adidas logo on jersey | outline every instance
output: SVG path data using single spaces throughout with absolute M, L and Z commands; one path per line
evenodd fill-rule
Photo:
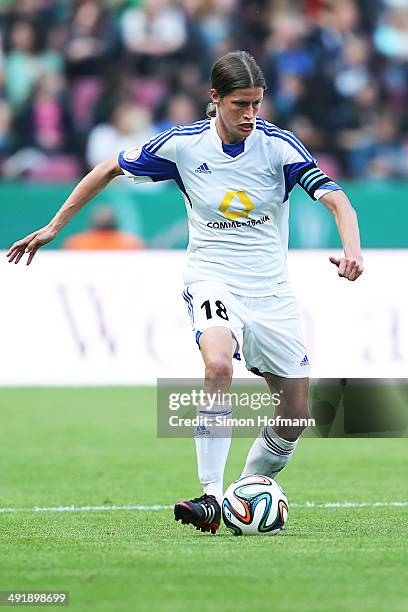
M 195 171 L 195 173 L 200 173 L 211 174 L 212 171 L 209 168 L 207 164 L 208 163 L 204 163 L 198 167 Z
M 300 363 L 300 366 L 305 366 L 309 365 L 309 363 L 307 355 L 306 354 Z

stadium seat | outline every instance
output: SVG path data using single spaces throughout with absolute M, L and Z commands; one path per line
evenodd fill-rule
M 43 164 L 35 165 L 31 168 L 27 176 L 28 180 L 35 182 L 41 182 L 74 181 L 81 177 L 81 167 L 77 158 L 72 155 L 58 155 L 49 158 Z
M 147 108 L 152 108 L 158 101 L 164 97 L 167 91 L 167 84 L 163 79 L 157 78 L 142 78 L 138 79 L 134 79 L 130 86 L 131 93 L 136 103 L 137 103 Z
M 72 90 L 72 101 L 73 117 L 75 125 L 80 131 L 88 129 L 91 126 L 94 106 L 103 89 L 103 81 L 97 77 L 89 77 L 78 79 L 73 83 Z

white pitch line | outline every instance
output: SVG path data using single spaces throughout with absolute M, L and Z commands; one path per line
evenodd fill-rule
M 317 503 L 308 501 L 304 504 L 288 504 L 292 507 L 303 508 L 352 508 L 375 507 L 408 507 L 408 501 L 392 502 L 339 502 Z
M 107 511 L 152 511 L 169 510 L 174 507 L 171 505 L 116 505 L 107 506 L 103 505 L 97 506 L 72 506 L 42 507 L 20 508 L 0 508 L 0 513 L 51 513 L 74 512 Z M 408 507 L 408 501 L 380 502 L 337 502 L 317 503 L 308 501 L 303 504 L 295 503 L 289 504 L 290 508 L 303 508 L 307 509 L 316 508 L 336 508 L 345 509 L 350 508 L 381 507 Z
M 167 505 L 124 505 L 120 506 L 112 505 L 110 506 L 69 506 L 47 507 L 18 508 L 0 508 L 0 513 L 14 513 L 21 512 L 38 513 L 51 512 L 55 513 L 62 512 L 76 512 L 99 511 L 107 511 L 130 510 L 148 511 L 167 510 L 173 508 L 173 506 Z

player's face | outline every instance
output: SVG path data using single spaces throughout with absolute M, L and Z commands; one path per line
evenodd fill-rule
M 227 143 L 233 143 L 241 141 L 250 135 L 255 126 L 255 118 L 259 111 L 263 96 L 263 87 L 251 87 L 253 88 L 236 89 L 224 97 L 220 97 L 215 89 L 211 89 L 211 97 L 217 108 L 217 112 L 216 121 L 218 130 L 223 141 Z

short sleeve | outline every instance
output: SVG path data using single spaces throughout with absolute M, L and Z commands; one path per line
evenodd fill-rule
M 318 167 L 318 162 L 295 135 L 294 133 L 282 130 L 280 139 L 282 143 L 282 161 L 285 184 L 285 191 L 284 202 L 288 199 L 290 192 L 297 183 L 304 189 L 313 200 L 317 200 L 330 191 L 340 190 L 340 187 Z
M 175 160 L 175 138 L 173 137 L 172 130 L 168 130 L 157 135 L 144 145 L 120 152 L 118 159 L 119 164 L 126 176 L 130 177 L 139 183 L 147 182 L 151 181 L 155 182 L 169 180 L 173 179 L 177 180 L 179 176 Z

